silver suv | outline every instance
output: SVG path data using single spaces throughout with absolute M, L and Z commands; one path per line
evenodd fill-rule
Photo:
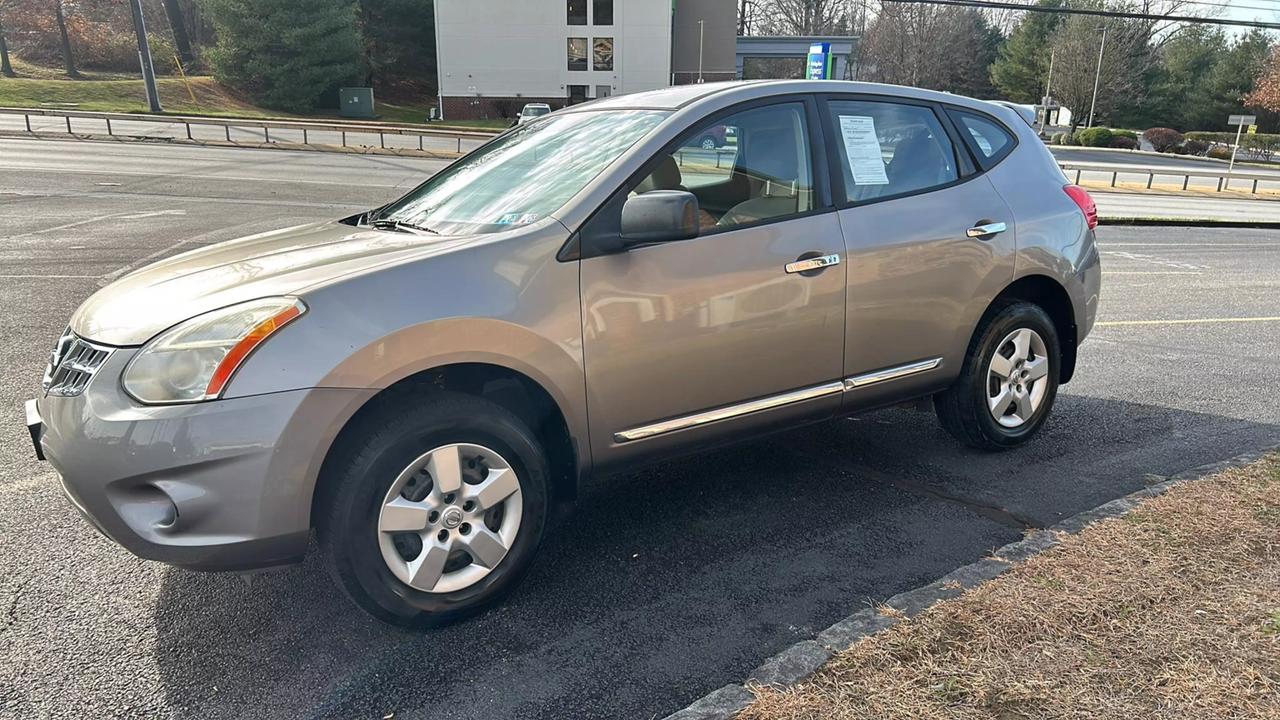
M 534 557 L 553 507 L 573 498 L 583 478 L 823 418 L 931 398 L 943 426 L 962 442 L 983 449 L 1013 448 L 1040 430 L 1095 318 L 1100 282 L 1093 201 L 1068 183 L 1033 130 L 1008 107 L 924 90 L 842 82 L 788 81 L 696 85 L 615 97 L 560 111 L 508 131 L 384 207 L 349 218 L 266 233 L 186 253 L 138 270 L 96 293 L 77 310 L 51 356 L 41 397 L 26 404 L 37 451 L 57 469 L 68 497 L 100 531 L 142 557 L 199 569 L 245 569 L 299 561 L 315 528 L 326 564 L 357 605 L 385 621 L 411 626 L 437 625 L 475 611 L 511 590 Z M 696 139 L 721 126 L 737 141 L 708 149 Z

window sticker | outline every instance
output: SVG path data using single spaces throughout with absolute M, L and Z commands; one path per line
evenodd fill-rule
M 519 213 L 513 212 L 501 215 L 495 224 L 504 225 L 518 225 L 529 224 L 537 221 L 541 216 L 537 213 Z
M 840 115 L 840 129 L 853 178 L 855 185 L 884 185 L 889 183 L 879 141 L 876 132 L 873 117 Z

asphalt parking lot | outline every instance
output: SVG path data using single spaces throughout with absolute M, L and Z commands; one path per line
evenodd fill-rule
M 1101 324 L 1082 348 L 1077 379 L 1065 387 L 1043 436 L 1025 449 L 993 456 L 963 449 L 942 432 L 931 414 L 896 409 L 810 427 L 764 441 L 593 482 L 544 548 L 524 584 L 503 606 L 463 624 L 420 635 L 385 627 L 359 613 L 334 589 L 317 561 L 252 577 L 191 573 L 136 559 L 96 534 L 61 496 L 49 466 L 35 461 L 21 418 L 21 401 L 36 394 L 47 353 L 74 308 L 100 285 L 151 258 L 262 230 L 347 214 L 395 197 L 441 163 L 388 157 L 0 139 L 0 384 L 0 715 L 16 717 L 223 717 L 468 718 L 660 717 L 729 682 L 739 681 L 769 655 L 815 633 L 861 606 L 925 583 L 1016 538 L 1026 527 L 1041 527 L 1139 488 L 1147 480 L 1280 442 L 1280 232 L 1274 230 L 1104 227 L 1099 232 L 1105 272 Z

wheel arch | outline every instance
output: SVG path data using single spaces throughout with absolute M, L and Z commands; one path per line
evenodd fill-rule
M 488 362 L 458 362 L 433 367 L 413 373 L 393 383 L 370 397 L 347 420 L 330 444 L 322 461 L 310 502 L 311 526 L 315 527 L 334 478 L 333 465 L 359 430 L 362 421 L 392 401 L 410 394 L 438 390 L 482 397 L 501 406 L 514 414 L 528 425 L 545 449 L 551 471 L 550 496 L 553 502 L 570 502 L 576 497 L 578 481 L 585 468 L 580 459 L 581 448 L 573 439 L 564 410 L 548 390 L 528 375 L 510 367 Z
M 1066 288 L 1056 280 L 1046 275 L 1033 274 L 1021 277 L 1003 289 L 989 305 L 983 316 L 984 318 L 997 308 L 1012 301 L 1023 301 L 1032 303 L 1042 308 L 1052 318 L 1061 346 L 1061 363 L 1059 375 L 1059 384 L 1066 384 L 1073 377 L 1077 358 L 1078 332 L 1072 300 Z

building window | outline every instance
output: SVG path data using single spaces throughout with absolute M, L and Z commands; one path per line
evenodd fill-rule
M 567 24 L 572 25 L 587 25 L 587 0 L 566 0 L 567 8 Z
M 613 70 L 614 58 L 614 51 L 613 38 L 599 38 L 594 38 L 594 70 L 601 71 L 609 71 Z
M 573 71 L 585 71 L 588 69 L 587 56 L 587 38 L 581 37 L 572 37 L 568 39 L 567 49 L 568 63 L 568 70 Z
M 593 23 L 596 25 L 613 25 L 614 5 L 613 0 L 593 0 Z

